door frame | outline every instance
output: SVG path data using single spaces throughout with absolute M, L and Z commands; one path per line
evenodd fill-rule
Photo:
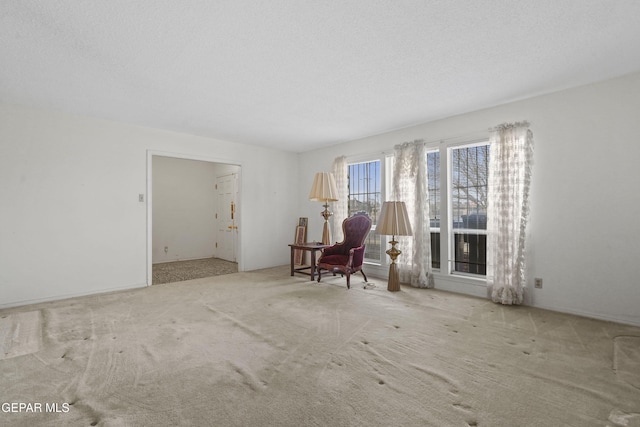
M 237 205 L 238 237 L 237 242 L 238 246 L 236 252 L 237 256 L 238 272 L 244 271 L 242 244 L 242 220 L 242 162 L 234 160 L 210 157 L 206 156 L 154 150 L 147 150 L 147 155 L 146 208 L 147 219 L 146 224 L 146 251 L 147 275 L 146 273 L 147 286 L 151 286 L 153 277 L 152 269 L 153 261 L 152 257 L 153 231 L 153 198 L 153 188 L 152 184 L 153 180 L 153 169 L 152 165 L 154 156 L 175 158 L 179 159 L 194 160 L 220 164 L 238 166 L 237 177 Z

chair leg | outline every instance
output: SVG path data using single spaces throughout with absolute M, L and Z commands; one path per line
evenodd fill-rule
M 350 274 L 348 273 L 346 273 L 346 277 L 347 289 L 350 289 Z
M 318 267 L 317 272 L 318 277 L 317 282 L 319 283 L 321 279 L 321 270 L 323 269 L 319 268 Z
M 362 274 L 364 278 L 365 282 L 368 281 L 368 280 L 363 270 L 361 269 L 360 271 Z

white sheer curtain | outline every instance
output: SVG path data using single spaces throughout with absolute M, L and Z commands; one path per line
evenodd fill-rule
M 487 227 L 487 281 L 493 302 L 505 304 L 519 304 L 523 302 L 526 279 L 525 272 L 525 247 L 526 227 L 529 210 L 529 193 L 533 155 L 533 135 L 526 121 L 517 123 L 500 125 L 491 130 L 488 188 Z
M 395 154 L 393 170 L 393 182 L 392 200 L 405 202 L 413 230 L 414 236 L 396 237 L 400 243 L 399 248 L 402 252 L 397 261 L 400 273 L 400 281 L 421 288 L 434 288 L 434 282 L 431 265 L 431 255 L 427 161 L 426 151 L 424 142 L 420 140 L 395 146 Z
M 332 170 L 336 183 L 338 194 L 338 201 L 334 202 L 333 207 L 333 215 L 331 219 L 333 242 L 340 242 L 344 239 L 342 227 L 343 220 L 348 216 L 348 165 L 345 156 L 341 156 L 334 159 Z

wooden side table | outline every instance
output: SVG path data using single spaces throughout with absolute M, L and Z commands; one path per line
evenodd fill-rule
M 293 244 L 289 244 L 291 251 L 291 276 L 294 276 L 294 273 L 299 273 L 309 275 L 311 276 L 311 281 L 315 281 L 316 267 L 316 252 L 331 246 L 320 243 L 311 242 L 309 243 Z M 311 265 L 307 266 L 295 267 L 294 262 L 294 253 L 296 249 L 298 250 L 309 251 L 311 254 Z M 306 270 L 311 270 L 308 272 L 304 271 Z

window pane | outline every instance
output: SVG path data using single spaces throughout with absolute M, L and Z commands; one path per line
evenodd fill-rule
M 486 275 L 486 235 L 473 234 L 455 233 L 455 271 L 482 275 Z
M 368 235 L 365 241 L 365 259 L 374 260 L 380 260 L 381 254 L 380 255 L 381 236 L 377 234 L 372 230 Z
M 380 261 L 381 257 L 381 243 L 380 236 L 375 234 L 373 230 L 376 226 L 377 220 L 381 205 L 381 190 L 380 161 L 373 161 L 364 163 L 352 164 L 348 166 L 348 184 L 349 188 L 348 203 L 348 215 L 351 216 L 359 212 L 366 212 L 372 220 L 372 230 L 365 241 L 365 259 L 376 261 Z
M 362 211 L 366 212 L 371 217 L 373 225 L 375 226 L 380 208 L 380 161 L 373 161 L 375 162 L 362 163 L 350 165 L 348 169 L 349 174 L 348 181 L 349 189 L 348 210 L 349 216 Z
M 432 264 L 432 268 L 435 268 L 439 269 L 441 264 L 440 249 L 440 232 L 431 232 L 431 242 Z
M 487 187 L 489 151 L 489 145 L 471 147 L 452 149 L 452 218 L 453 228 L 478 229 L 486 229 Z

